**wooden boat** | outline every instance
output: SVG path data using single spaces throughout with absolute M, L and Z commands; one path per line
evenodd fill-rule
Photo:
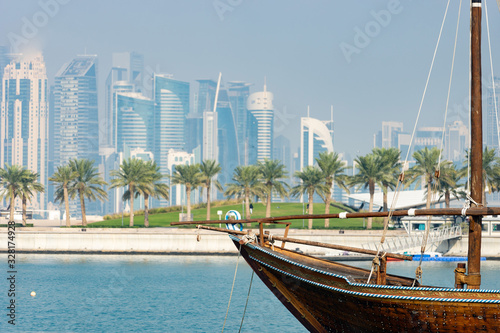
M 480 290 L 481 228 L 483 215 L 500 215 L 500 209 L 481 205 L 483 188 L 482 179 L 482 132 L 480 38 L 481 16 L 481 0 L 471 0 L 471 117 L 472 121 L 471 132 L 471 195 L 473 207 L 466 209 L 428 209 L 370 213 L 353 213 L 289 216 L 237 221 L 245 223 L 259 222 L 259 232 L 253 235 L 250 231 L 230 230 L 207 226 L 221 221 L 171 223 L 172 225 L 195 224 L 202 228 L 227 233 L 251 268 L 290 312 L 311 332 L 453 332 L 480 331 L 495 332 L 500 331 L 500 290 Z M 469 224 L 469 245 L 467 265 L 459 263 L 455 271 L 455 289 L 420 285 L 417 279 L 386 274 L 387 258 L 411 260 L 410 256 L 366 250 L 289 238 L 288 229 L 293 219 L 313 218 L 317 219 L 332 218 L 377 217 L 388 216 L 399 216 L 468 215 Z M 375 256 L 373 271 L 358 268 L 306 255 L 285 248 L 286 243 L 304 244 L 346 251 L 351 251 Z M 274 236 L 263 231 L 265 223 L 280 223 L 286 225 L 284 237 Z M 281 241 L 280 245 L 274 245 L 275 241 Z

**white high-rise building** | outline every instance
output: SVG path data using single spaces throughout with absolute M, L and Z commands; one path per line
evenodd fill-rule
M 305 166 L 313 166 L 316 162 L 315 160 L 321 152 L 333 152 L 333 120 L 322 121 L 311 117 L 301 117 L 301 142 L 300 153 L 301 151 L 300 166 L 301 171 Z
M 466 152 L 469 146 L 469 131 L 466 125 L 462 121 L 458 120 L 448 125 L 446 133 L 446 155 L 448 160 L 455 162 L 460 162 L 464 160 Z
M 203 114 L 203 160 L 211 160 L 218 161 L 218 130 L 217 125 L 218 121 L 217 116 L 217 112 L 205 111 Z
M 273 151 L 273 125 L 274 119 L 273 98 L 273 94 L 267 91 L 266 84 L 264 84 L 264 91 L 254 93 L 249 96 L 247 102 L 247 109 L 257 121 L 256 138 L 250 138 L 250 140 L 256 143 L 257 153 L 257 161 L 262 161 L 265 159 L 271 159 Z
M 39 174 L 39 181 L 47 187 L 48 123 L 48 85 L 45 65 L 42 55 L 38 55 L 30 60 L 25 59 L 21 60 L 17 59 L 6 66 L 3 72 L 0 125 L 0 167 L 3 168 L 7 165 L 19 165 Z M 45 193 L 39 193 L 31 202 L 31 207 L 35 209 L 44 209 L 46 205 Z

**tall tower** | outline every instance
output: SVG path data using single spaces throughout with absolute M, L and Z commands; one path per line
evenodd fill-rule
M 247 109 L 255 119 L 257 123 L 257 161 L 262 161 L 267 158 L 268 159 L 272 159 L 273 129 L 274 116 L 273 103 L 273 94 L 267 91 L 266 83 L 264 84 L 264 88 L 262 92 L 257 92 L 250 95 L 247 101 Z M 250 121 L 247 125 L 247 129 L 251 126 Z M 250 155 L 249 148 L 247 148 L 247 155 Z
M 333 152 L 333 120 L 322 121 L 311 117 L 301 117 L 301 144 L 300 151 L 301 155 L 300 162 L 300 170 L 307 166 L 312 166 L 315 164 L 315 160 L 321 152 Z
M 166 75 L 154 74 L 154 91 L 155 109 L 153 121 L 154 123 L 154 157 L 162 173 L 166 174 L 170 173 L 168 166 L 168 154 L 170 150 L 183 151 L 185 144 L 185 128 L 186 118 L 190 110 L 189 105 L 190 83 L 181 81 L 174 80 L 171 75 Z M 160 205 L 168 204 L 166 200 L 160 199 Z
M 101 124 L 103 136 L 100 141 L 109 147 L 113 147 L 116 149 L 117 114 L 116 101 L 116 93 L 121 92 L 141 92 L 146 93 L 149 98 L 151 95 L 151 89 L 147 90 L 143 83 L 145 78 L 143 77 L 144 67 L 144 60 L 143 55 L 135 52 L 112 53 L 112 67 L 107 77 L 105 85 L 105 109 L 104 120 Z
M 97 55 L 81 55 L 76 57 L 68 64 L 63 65 L 55 78 L 54 95 L 54 130 L 55 142 L 54 163 L 56 167 L 65 164 L 71 159 L 85 158 L 99 162 L 99 140 L 97 94 Z
M 245 163 L 245 149 L 248 145 L 248 137 L 249 133 L 247 132 L 248 126 L 247 124 L 248 118 L 247 101 L 250 94 L 250 88 L 251 84 L 239 81 L 228 82 L 228 94 L 235 120 L 237 140 L 238 140 L 239 160 L 240 163 Z
M 6 164 L 23 166 L 40 175 L 39 181 L 47 187 L 48 129 L 48 85 L 45 64 L 42 56 L 38 55 L 31 60 L 16 60 L 6 66 L 3 72 L 0 125 L 0 167 L 4 168 Z M 44 209 L 46 205 L 45 194 L 40 192 L 31 204 L 34 209 Z
M 117 116 L 118 120 L 117 125 L 117 152 L 123 152 L 127 149 L 142 149 L 148 152 L 153 152 L 154 142 L 153 120 L 154 112 L 154 101 L 146 97 L 139 93 L 127 92 L 116 93 Z
M 4 69 L 7 65 L 9 61 L 8 62 L 7 51 L 7 47 L 5 46 L 0 45 L 0 83 L 3 76 L 4 70 Z
M 217 126 L 218 132 L 217 136 L 218 146 L 218 161 L 221 166 L 221 172 L 218 179 L 222 185 L 230 182 L 234 169 L 239 165 L 238 138 L 236 134 L 235 125 L 233 114 L 227 91 L 226 89 L 220 88 L 219 91 L 216 110 L 217 116 Z

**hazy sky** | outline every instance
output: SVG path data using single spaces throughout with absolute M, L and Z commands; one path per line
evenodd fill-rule
M 153 72 L 171 73 L 177 79 L 191 82 L 192 92 L 197 89 L 196 78 L 216 78 L 221 71 L 225 82 L 237 80 L 253 83 L 253 91 L 261 90 L 266 76 L 268 89 L 274 93 L 276 110 L 276 135 L 285 134 L 297 148 L 300 135 L 300 117 L 306 116 L 309 104 L 311 117 L 330 119 L 330 105 L 333 105 L 335 125 L 334 149 L 354 155 L 368 153 L 373 145 L 373 136 L 381 127 L 381 121 L 388 120 L 403 121 L 405 131 L 412 131 L 447 2 L 443 0 L 326 1 L 258 0 L 122 1 L 70 0 L 42 0 L 38 1 L 0 0 L 0 45 L 13 46 L 13 51 L 28 52 L 37 49 L 42 50 L 51 82 L 61 66 L 78 54 L 97 54 L 99 58 L 99 88 L 102 92 L 113 52 L 136 51 L 145 55 L 146 75 Z M 457 19 L 459 0 L 452 0 L 419 126 L 442 126 Z M 469 1 L 463 1 L 455 68 L 450 105 L 450 119 L 467 120 L 468 73 Z M 494 66 L 500 71 L 500 16 L 495 0 L 487 0 L 492 35 Z M 483 76 L 490 82 L 488 51 L 484 49 Z M 483 36 L 486 41 L 485 19 L 483 15 Z M 98 97 L 102 107 L 104 97 L 102 93 Z

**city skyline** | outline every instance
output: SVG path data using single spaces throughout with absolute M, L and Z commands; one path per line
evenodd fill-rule
M 191 4 L 170 1 L 145 5 L 130 1 L 116 8 L 110 4 L 91 1 L 85 3 L 63 0 L 26 1 L 22 6 L 12 0 L 0 4 L 4 9 L 0 26 L 5 33 L 0 39 L 0 45 L 7 45 L 10 50 L 28 53 L 33 49 L 42 50 L 47 62 L 48 77 L 52 77 L 63 62 L 80 54 L 98 54 L 100 70 L 98 86 L 102 90 L 114 52 L 135 51 L 144 55 L 144 74 L 141 84 L 146 95 L 152 91 L 152 83 L 147 78 L 154 73 L 172 73 L 177 80 L 193 83 L 200 78 L 216 79 L 217 73 L 222 72 L 227 81 L 245 81 L 262 88 L 266 76 L 268 88 L 275 94 L 276 126 L 285 135 L 290 135 L 284 129 L 293 126 L 299 134 L 300 120 L 309 104 L 312 118 L 326 119 L 329 115 L 330 105 L 334 105 L 334 121 L 340 125 L 336 134 L 336 151 L 353 155 L 370 152 L 373 134 L 378 130 L 378 120 L 390 119 L 414 123 L 446 4 L 433 2 L 387 1 L 332 3 L 299 3 L 279 1 L 271 3 L 240 1 L 235 2 L 211 1 Z M 441 126 L 440 119 L 434 115 L 444 109 L 445 99 L 442 92 L 447 86 L 458 4 L 451 4 L 439 52 L 424 105 L 421 126 Z M 467 119 L 468 64 L 467 33 L 460 33 L 455 70 L 449 113 L 456 119 Z M 467 15 L 462 11 L 460 30 L 468 30 Z M 494 18 L 490 20 L 491 30 L 498 30 L 500 22 Z M 298 134 L 290 138 L 293 147 L 299 147 Z M 99 110 L 104 113 L 104 98 L 100 97 Z M 497 10 L 495 1 L 487 1 L 491 10 Z M 487 82 L 489 69 L 484 65 L 483 76 Z M 360 133 L 354 138 L 349 135 L 355 127 Z M 134 20 L 135 24 L 124 25 L 122 20 Z M 104 32 L 114 30 L 112 39 Z M 168 33 L 172 28 L 177 33 Z

